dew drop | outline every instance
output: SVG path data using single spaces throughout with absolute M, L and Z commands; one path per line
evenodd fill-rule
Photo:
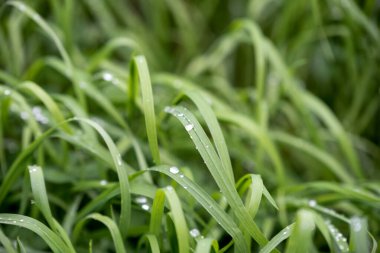
M 192 229 L 189 231 L 190 235 L 194 238 L 200 236 L 200 232 L 197 228 L 193 228 L 195 229 Z
M 137 197 L 135 200 L 135 202 L 139 204 L 143 204 L 147 203 L 147 198 L 142 196 L 141 197 Z
M 113 75 L 111 73 L 107 72 L 104 72 L 102 76 L 103 80 L 107 81 L 111 81 L 113 79 Z
M 357 232 L 359 232 L 362 228 L 360 220 L 360 218 L 354 217 L 351 222 L 352 222 L 352 226 L 354 231 Z
M 4 95 L 7 96 L 9 96 L 11 94 L 11 90 L 7 89 L 4 91 Z
M 311 207 L 315 207 L 317 204 L 316 200 L 309 200 L 308 205 Z
M 38 167 L 37 165 L 31 165 L 33 166 L 29 166 L 29 172 L 32 173 L 36 172 Z
M 173 191 L 175 189 L 171 186 L 167 186 L 166 189 L 169 191 Z
M 179 170 L 177 167 L 173 166 L 174 167 L 170 167 L 169 171 L 171 172 L 169 173 L 176 174 L 180 171 Z
M 22 222 L 25 220 L 21 219 L 18 221 Z
M 181 173 L 180 178 L 184 178 L 184 175 L 182 174 Z
M 100 185 L 104 186 L 108 184 L 108 181 L 106 180 L 102 180 L 98 183 L 100 183 Z
M 16 221 L 15 220 L 11 221 L 15 224 L 16 224 Z
M 122 159 L 120 154 L 118 154 L 117 159 L 117 163 L 120 167 L 122 164 Z
M 178 113 L 179 118 L 180 117 L 183 117 L 185 115 L 182 113 Z
M 173 111 L 172 107 L 168 106 L 167 105 L 164 109 L 165 112 L 168 113 L 172 113 Z
M 185 127 L 186 131 L 191 131 L 194 127 L 194 125 L 192 124 L 187 124 Z
M 141 205 L 141 207 L 143 210 L 147 211 L 151 208 L 150 207 L 148 204 L 145 204 Z

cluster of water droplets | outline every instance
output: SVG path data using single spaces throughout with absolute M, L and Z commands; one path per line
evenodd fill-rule
M 343 235 L 330 221 L 326 221 L 326 223 L 330 233 L 337 244 L 337 245 L 341 251 L 342 252 L 348 252 L 349 250 L 349 248 L 347 242 L 347 238 L 343 236 Z
M 121 83 L 119 79 L 117 78 L 112 74 L 108 72 L 104 72 L 102 75 L 102 78 L 104 81 L 112 83 L 112 84 L 117 86 L 117 85 Z
M 41 108 L 37 106 L 36 106 L 32 108 L 32 114 L 36 121 L 44 125 L 49 123 L 49 119 L 44 115 Z M 25 120 L 29 119 L 30 114 L 28 112 L 24 111 L 23 110 L 20 114 L 20 118 L 23 120 Z
M 172 114 L 178 117 L 183 117 L 188 122 L 185 126 L 186 131 L 189 132 L 194 129 L 194 125 L 188 120 L 182 112 L 180 112 L 169 106 L 166 106 L 164 110 L 167 114 L 168 113 Z
M 149 211 L 151 207 L 148 202 L 148 199 L 144 196 L 139 196 L 134 199 L 135 203 L 138 203 L 136 204 L 140 205 L 141 209 L 146 210 L 144 211 Z
M 169 168 L 169 172 L 172 174 L 177 175 L 178 173 L 180 178 L 184 178 L 185 177 L 184 174 L 180 173 L 180 171 L 178 167 L 174 166 L 173 166 Z M 184 188 L 185 189 L 189 188 L 187 186 L 183 186 Z

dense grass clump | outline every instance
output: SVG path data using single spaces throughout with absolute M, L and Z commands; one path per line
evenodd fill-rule
M 33 1 L 7 1 L 1 5 L 0 16 L 0 252 L 119 252 L 177 252 L 181 253 L 230 252 L 283 252 L 288 253 L 340 252 L 376 253 L 380 235 L 380 104 L 379 93 L 380 71 L 380 8 L 378 1 L 322 0 L 182 1 L 178 0 L 112 1 L 37 0 Z

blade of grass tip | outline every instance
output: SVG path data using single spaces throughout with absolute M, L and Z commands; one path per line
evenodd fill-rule
M 71 205 L 66 213 L 64 218 L 62 222 L 62 226 L 66 232 L 67 233 L 70 235 L 73 225 L 75 222 L 75 218 L 77 214 L 78 208 L 79 210 L 79 205 L 82 199 L 82 196 L 80 195 L 78 196 L 77 196 Z
M 164 211 L 165 201 L 165 194 L 163 190 L 159 188 L 156 192 L 152 206 L 151 210 L 150 225 L 149 232 L 157 237 L 159 237 L 161 229 L 162 223 L 162 219 Z
M 12 225 L 22 227 L 27 229 L 35 233 L 45 241 L 52 251 L 56 253 L 60 253 L 71 252 L 69 247 L 65 244 L 63 240 L 45 225 L 37 220 L 23 215 L 14 214 L 0 213 L 0 224 Z
M 261 249 L 259 253 L 269 253 L 273 251 L 280 243 L 288 238 L 293 232 L 295 223 L 294 225 L 294 223 L 288 226 L 283 229 L 276 235 Z
M 293 232 L 290 237 L 286 249 L 285 253 L 300 253 L 309 252 L 313 242 L 312 240 L 313 232 L 314 234 L 315 224 L 313 218 L 313 212 L 306 210 L 302 209 L 297 212 L 296 219 Z
M 198 241 L 195 251 L 193 252 L 195 253 L 211 253 L 212 251 L 217 252 L 219 251 L 219 247 L 217 241 L 211 238 L 205 238 Z
M 105 130 L 97 123 L 91 120 L 87 119 L 79 118 L 75 118 L 79 122 L 84 122 L 94 128 L 102 138 L 106 144 L 109 151 L 112 157 L 115 169 L 118 175 L 121 194 L 121 208 L 119 226 L 122 236 L 125 237 L 130 224 L 131 212 L 131 200 L 130 187 L 128 177 L 127 169 L 115 144 L 111 138 Z
M 209 129 L 219 156 L 224 166 L 226 171 L 230 178 L 231 182 L 235 182 L 230 158 L 224 136 L 220 126 L 214 113 L 210 106 L 203 98 L 200 93 L 194 90 L 189 91 L 184 92 L 196 105 L 201 114 L 205 121 Z
M 70 250 L 69 252 L 76 252 L 66 232 L 54 218 L 51 211 L 48 200 L 42 168 L 38 166 L 34 165 L 32 166 L 28 166 L 30 176 L 32 191 L 36 206 L 38 207 L 44 216 L 51 228 L 55 231 L 57 235 L 61 237 L 67 245 Z
M 17 253 L 17 251 L 13 248 L 12 243 L 8 237 L 3 233 L 2 229 L 0 229 L 0 242 L 3 246 L 6 251 L 6 252 L 11 253 Z
M 114 221 L 110 218 L 106 216 L 102 215 L 98 213 L 94 213 L 87 216 L 86 219 L 93 219 L 98 221 L 102 223 L 107 227 L 111 234 L 112 238 L 114 242 L 115 249 L 117 253 L 126 253 L 125 247 L 123 241 L 121 234 L 117 226 Z
M 327 243 L 330 249 L 330 251 L 333 251 L 333 247 L 332 238 L 331 238 L 328 225 L 330 225 L 330 223 L 329 223 L 322 218 L 323 217 L 318 214 L 319 213 L 313 212 L 314 218 L 315 223 L 317 227 L 323 236 Z
M 241 224 L 256 242 L 261 246 L 266 245 L 267 240 L 249 214 L 237 192 L 232 182 L 225 176 L 227 173 L 211 143 L 203 129 L 193 114 L 183 107 L 179 106 L 171 107 L 166 108 L 166 112 L 170 113 L 176 117 L 184 126 L 186 130 L 189 134 L 203 160 L 223 194 L 226 198 L 234 213 L 241 223 Z
M 350 242 L 349 249 L 350 247 L 350 252 L 361 253 L 368 253 L 370 252 L 369 241 L 367 233 L 368 233 L 368 229 L 367 220 L 364 218 L 358 217 L 354 217 L 350 219 Z
M 141 252 L 141 247 L 143 246 L 144 242 L 148 242 L 146 243 L 149 244 L 150 248 L 150 252 L 153 253 L 160 253 L 160 249 L 158 241 L 156 236 L 151 234 L 145 234 L 140 240 L 138 244 L 137 251 L 140 252 Z
M 235 248 L 236 252 L 241 252 L 241 253 L 249 251 L 245 240 L 241 231 L 231 217 L 220 207 L 216 201 L 211 198 L 201 187 L 179 172 L 178 168 L 174 167 L 164 166 L 150 167 L 146 170 L 160 172 L 172 178 L 178 183 L 196 199 L 210 214 L 228 234 L 230 234 L 234 240 L 235 244 Z
M 163 189 L 167 200 L 169 204 L 176 233 L 178 246 L 178 252 L 181 253 L 186 253 L 190 252 L 189 237 L 189 232 L 188 228 L 182 208 L 180 201 L 177 194 L 172 186 L 169 186 Z
M 27 252 L 23 244 L 19 238 L 17 238 L 17 252 L 20 253 L 27 253 Z
M 51 114 L 58 124 L 65 121 L 65 119 L 61 111 L 58 106 L 48 93 L 35 83 L 27 81 L 27 82 L 22 83 L 20 86 L 21 89 L 25 89 L 33 94 L 44 104 Z M 66 133 L 70 134 L 73 132 L 67 124 L 63 123 L 62 128 Z
M 130 96 L 136 96 L 136 92 L 138 85 L 138 80 L 140 85 L 141 89 L 144 116 L 145 120 L 147 135 L 150 149 L 152 154 L 153 160 L 156 164 L 160 164 L 160 158 L 158 145 L 156 124 L 153 95 L 151 81 L 147 63 L 145 57 L 140 55 L 133 58 L 130 69 L 130 73 L 129 92 Z
M 95 54 L 91 58 L 88 64 L 87 69 L 88 72 L 92 72 L 101 62 L 103 60 L 106 58 L 115 50 L 123 47 L 128 48 L 135 50 L 139 48 L 139 46 L 133 39 L 126 37 L 116 37 L 118 38 L 113 38 L 109 41 L 108 41 L 106 45 Z

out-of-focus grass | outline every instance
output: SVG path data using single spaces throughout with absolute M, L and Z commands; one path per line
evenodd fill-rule
M 379 73 L 380 33 L 378 28 L 380 7 L 377 1 L 272 1 L 199 1 L 155 0 L 141 1 L 40 0 L 34 1 L 7 1 L 0 8 L 0 137 L 0 235 L 1 251 L 14 252 L 201 252 L 376 252 L 380 236 L 380 196 Z

